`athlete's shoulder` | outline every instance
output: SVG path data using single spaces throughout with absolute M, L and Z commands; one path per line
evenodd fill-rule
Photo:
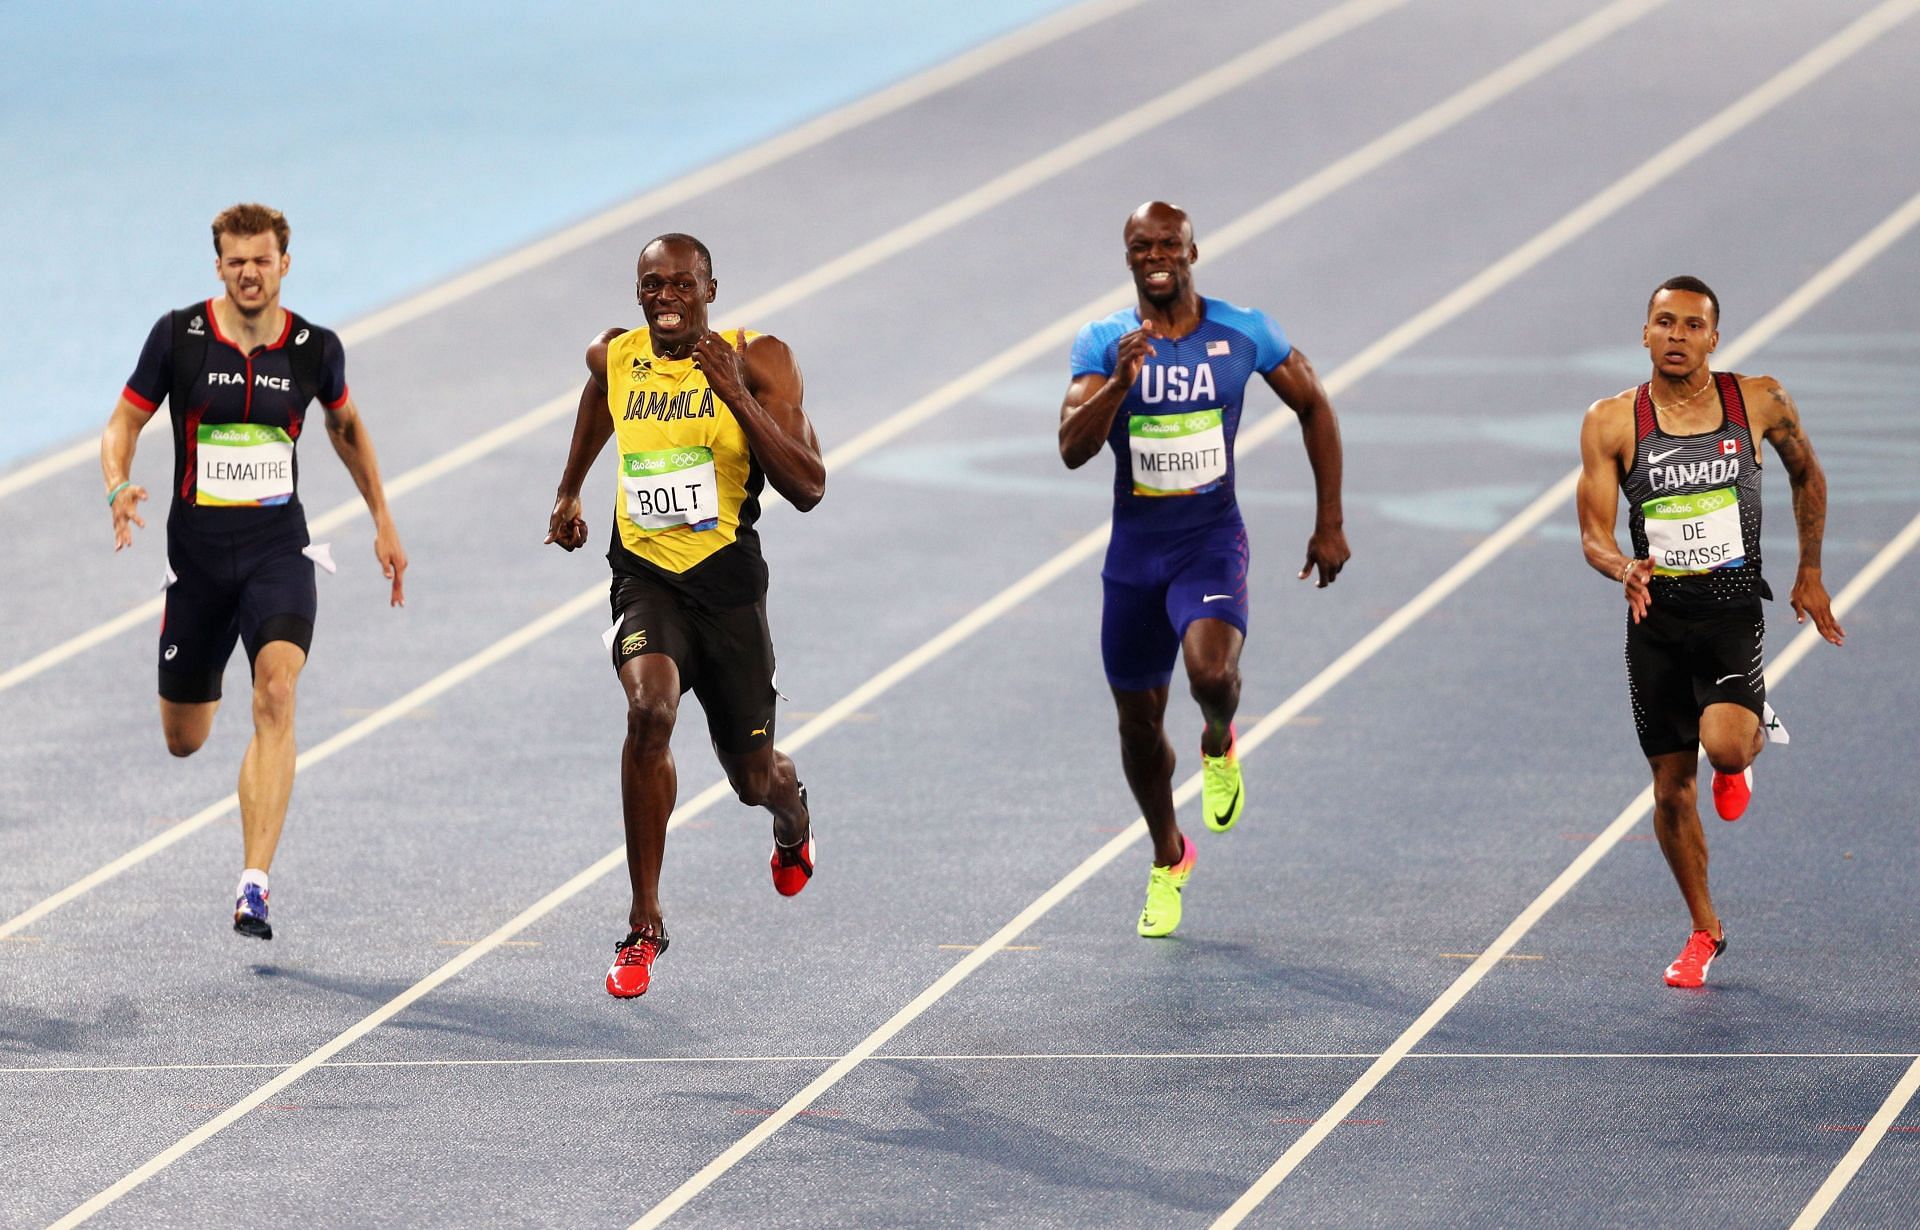
M 1261 310 L 1243 307 L 1225 300 L 1206 297 L 1206 322 L 1242 335 L 1255 346 L 1256 371 L 1269 371 L 1285 362 L 1292 352 L 1292 345 L 1279 325 L 1269 314 Z
M 337 331 L 329 327 L 316 323 L 289 309 L 287 339 L 289 344 L 296 346 L 318 345 L 323 348 L 343 349 L 343 343 Z
M 1798 408 L 1779 380 L 1769 375 L 1752 375 L 1729 373 L 1735 377 L 1749 424 L 1758 431 L 1766 432 L 1787 419 L 1798 420 Z
M 1634 405 L 1638 390 L 1634 388 L 1594 401 L 1583 416 L 1581 433 L 1583 441 L 1588 441 L 1618 453 L 1631 446 L 1635 438 L 1634 425 Z
M 1139 326 L 1136 309 L 1128 307 L 1082 325 L 1077 334 L 1071 352 L 1072 374 L 1076 377 L 1089 374 L 1111 375 L 1116 345 L 1121 337 Z

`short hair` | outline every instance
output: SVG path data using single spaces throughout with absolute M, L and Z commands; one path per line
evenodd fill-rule
M 1650 315 L 1654 299 L 1663 291 L 1676 290 L 1703 295 L 1707 298 L 1712 308 L 1714 325 L 1717 329 L 1720 322 L 1720 306 L 1716 294 L 1702 279 L 1688 275 L 1679 275 L 1669 278 L 1659 284 L 1649 296 L 1647 310 Z
M 713 263 L 710 251 L 702 241 L 690 234 L 674 232 L 657 235 L 642 247 L 642 254 L 654 245 L 662 243 L 670 243 L 688 245 L 694 248 L 706 270 L 706 276 L 711 281 L 713 277 Z
M 272 232 L 282 255 L 288 251 L 290 228 L 285 216 L 279 210 L 257 203 L 242 203 L 231 206 L 219 213 L 212 222 L 213 243 L 217 255 L 221 254 L 220 241 L 222 234 L 244 237 Z

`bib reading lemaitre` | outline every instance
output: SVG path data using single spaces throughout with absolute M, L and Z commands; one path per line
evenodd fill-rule
M 767 572 L 755 527 L 765 477 L 752 456 L 745 433 L 729 406 L 713 392 L 693 358 L 665 359 L 654 352 L 647 328 L 622 333 L 608 344 L 607 391 L 618 455 L 617 532 L 608 551 L 614 572 L 662 582 L 698 605 L 717 609 L 757 603 L 766 593 Z M 722 336 L 732 341 L 740 331 L 728 330 Z M 761 335 L 748 330 L 748 341 Z

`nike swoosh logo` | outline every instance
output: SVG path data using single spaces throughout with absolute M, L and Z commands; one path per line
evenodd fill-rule
M 1233 596 L 1230 594 L 1212 594 L 1203 596 L 1203 603 L 1229 599 Z
M 1649 453 L 1649 463 L 1658 463 L 1681 450 L 1677 447 L 1661 453 Z
M 1714 681 L 1716 685 L 1726 682 L 1726 681 L 1744 677 L 1739 673 L 1734 673 L 1722 677 Z
M 1225 822 L 1228 818 L 1232 816 L 1241 796 L 1241 789 L 1237 788 L 1235 794 L 1223 812 L 1213 818 L 1216 824 Z

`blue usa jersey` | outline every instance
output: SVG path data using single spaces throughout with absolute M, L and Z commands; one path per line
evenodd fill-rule
M 1234 443 L 1241 418 L 1245 386 L 1255 373 L 1269 373 L 1288 359 L 1293 349 L 1279 326 L 1262 311 L 1244 309 L 1218 299 L 1203 298 L 1200 325 L 1181 339 L 1154 339 L 1154 349 L 1115 415 L 1108 442 L 1116 462 L 1114 536 L 1185 531 L 1212 524 L 1240 522 L 1234 491 Z M 1072 350 L 1072 376 L 1110 376 L 1116 370 L 1118 339 L 1142 325 L 1137 309 L 1131 307 L 1081 327 Z

